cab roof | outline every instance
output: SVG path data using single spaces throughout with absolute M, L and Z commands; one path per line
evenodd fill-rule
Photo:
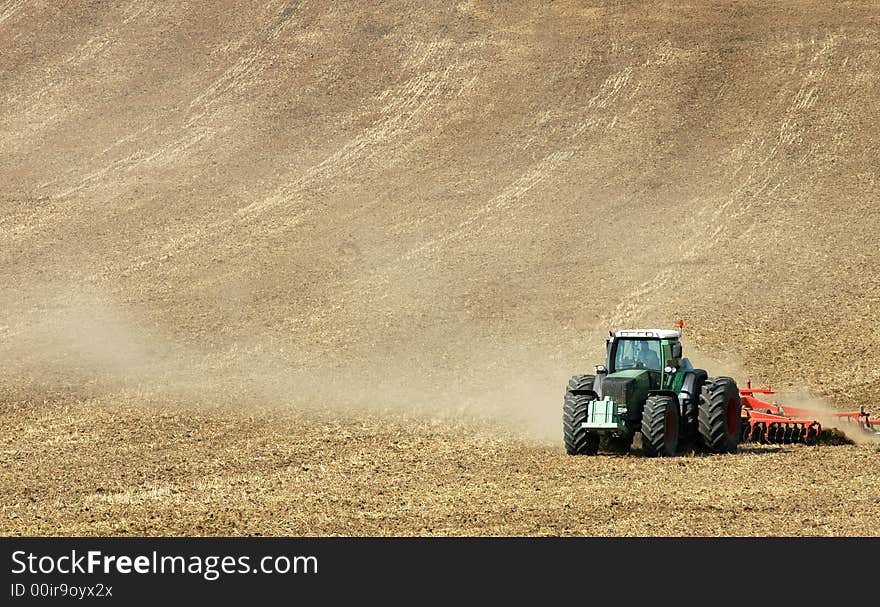
M 680 331 L 665 329 L 627 329 L 617 331 L 613 333 L 615 338 L 631 338 L 654 339 L 678 339 L 681 335 Z

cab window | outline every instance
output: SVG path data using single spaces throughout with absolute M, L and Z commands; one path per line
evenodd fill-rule
M 622 339 L 617 342 L 615 350 L 614 370 L 618 371 L 632 369 L 644 369 L 656 371 L 661 371 L 660 340 Z

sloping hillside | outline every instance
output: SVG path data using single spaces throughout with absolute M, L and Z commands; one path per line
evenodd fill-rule
M 201 405 L 229 407 L 249 419 L 265 408 L 351 415 L 428 410 L 453 419 L 488 418 L 509 440 L 539 441 L 535 458 L 557 449 L 560 389 L 568 375 L 597 363 L 608 328 L 684 323 L 688 349 L 697 363 L 847 407 L 880 403 L 880 282 L 878 272 L 880 117 L 880 13 L 875 2 L 746 1 L 648 2 L 268 2 L 181 3 L 0 1 L 0 202 L 0 400 L 5 424 L 22 430 L 3 447 L 16 466 L 4 491 L 6 507 L 38 513 L 13 481 L 34 473 L 32 455 L 49 444 L 51 458 L 71 457 L 71 430 L 39 423 L 69 415 L 81 426 L 124 436 L 131 462 L 164 437 L 119 431 L 108 412 L 123 406 L 135 425 L 153 426 L 156 407 L 182 409 L 183 426 L 203 424 Z M 451 439 L 420 427 L 419 440 L 435 446 Z M 184 461 L 190 447 L 169 437 L 169 449 Z M 145 471 L 138 482 L 164 483 L 162 475 Z M 33 522 L 5 528 L 49 532 Z M 205 438 L 224 452 L 223 433 Z

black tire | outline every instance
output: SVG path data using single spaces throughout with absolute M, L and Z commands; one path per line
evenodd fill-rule
M 698 411 L 699 397 L 704 383 L 709 376 L 703 369 L 695 369 L 693 372 L 693 381 L 686 380 L 687 391 L 683 385 L 682 388 L 690 397 L 689 402 L 684 412 L 684 420 L 682 424 L 682 429 L 683 435 L 689 438 L 696 437 L 698 430 Z
M 652 395 L 646 400 L 643 412 L 641 429 L 643 451 L 648 457 L 665 456 L 674 456 L 678 449 L 680 430 L 679 410 L 675 399 L 667 395 Z
M 628 434 L 618 437 L 605 433 L 600 441 L 600 449 L 608 451 L 617 454 L 626 454 L 630 451 L 634 438 L 633 434 Z
M 715 453 L 736 453 L 740 437 L 741 404 L 739 392 L 735 381 L 728 377 L 716 377 L 707 380 L 701 391 L 698 415 L 698 429 L 702 446 L 709 451 Z
M 581 424 L 588 420 L 589 405 L 593 399 L 589 396 L 567 394 L 564 400 L 563 411 L 563 434 L 566 452 L 570 455 L 594 455 L 598 452 L 600 437 L 598 433 L 582 429 Z
M 582 374 L 573 376 L 569 381 L 566 390 L 567 394 L 574 391 L 585 390 L 592 390 L 594 386 L 595 376 L 593 375 Z

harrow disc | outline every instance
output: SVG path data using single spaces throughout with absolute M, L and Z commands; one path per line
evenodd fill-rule
M 754 425 L 752 429 L 751 436 L 751 441 L 761 443 L 766 443 L 766 427 L 763 422 L 759 422 Z

